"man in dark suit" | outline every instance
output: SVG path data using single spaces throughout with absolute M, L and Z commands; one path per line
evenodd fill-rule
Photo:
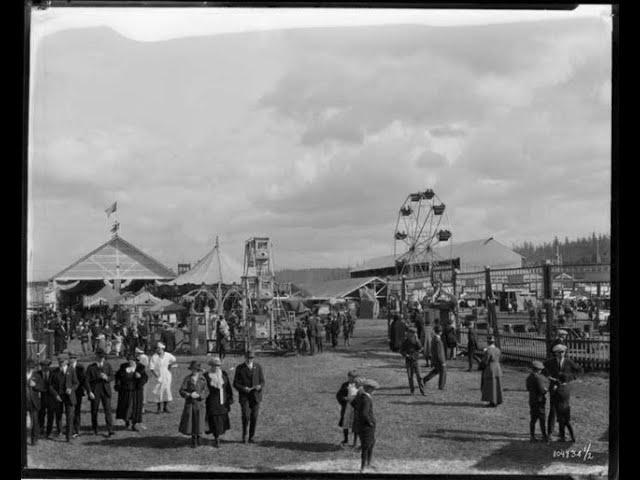
M 70 368 L 75 371 L 79 384 L 75 391 L 75 395 L 76 401 L 74 411 L 73 434 L 74 438 L 78 437 L 81 423 L 81 412 L 82 402 L 85 392 L 85 369 L 83 365 L 78 364 L 78 355 L 73 353 L 69 355 L 70 361 Z
M 444 345 L 441 336 L 442 329 L 439 325 L 434 328 L 434 333 L 432 341 L 431 349 L 433 369 L 424 377 L 423 382 L 425 384 L 437 374 L 439 376 L 438 389 L 443 390 L 446 383 L 446 363 Z
M 478 353 L 480 349 L 478 343 L 477 331 L 475 327 L 475 322 L 470 320 L 468 330 L 468 343 L 467 347 L 468 365 L 468 371 L 472 371 L 473 367 L 473 363 L 474 359 L 480 364 L 482 357 L 481 353 Z
M 37 363 L 33 360 L 29 358 L 26 365 L 26 395 L 25 399 L 26 403 L 26 409 L 29 414 L 31 421 L 31 446 L 36 445 L 40 431 L 40 420 L 41 394 L 46 390 L 44 381 L 40 372 L 36 370 Z
M 61 317 L 58 317 L 54 327 L 54 344 L 55 354 L 59 354 L 63 352 L 66 348 L 66 344 L 67 332 L 65 325 Z
M 550 379 L 550 406 L 547 424 L 547 435 L 551 437 L 556 421 L 556 409 L 553 407 L 557 404 L 557 400 L 555 396 L 556 388 L 559 383 L 560 374 L 564 375 L 567 382 L 573 381 L 583 370 L 570 359 L 565 357 L 567 348 L 564 344 L 558 344 L 553 347 L 552 351 L 554 358 L 547 359 L 544 363 L 544 369 L 542 373 Z
M 406 334 L 406 327 L 404 323 L 398 314 L 394 314 L 394 320 L 392 321 L 390 335 L 390 349 L 395 352 L 399 352 L 401 346 Z
M 242 417 L 242 435 L 243 443 L 246 443 L 247 427 L 249 427 L 249 443 L 253 443 L 258 416 L 260 403 L 262 400 L 262 391 L 265 381 L 262 369 L 260 365 L 254 362 L 255 355 L 253 351 L 248 351 L 245 355 L 245 362 L 239 365 L 236 369 L 233 385 L 235 389 L 239 392 L 239 402 L 241 407 Z
M 67 442 L 70 442 L 74 419 L 74 415 L 76 399 L 76 390 L 79 384 L 75 371 L 69 367 L 69 361 L 67 356 L 59 356 L 58 361 L 60 366 L 52 371 L 49 384 L 50 391 L 56 402 L 55 407 L 56 424 L 60 424 L 63 411 L 65 415 L 66 423 L 65 433 Z M 47 431 L 47 436 L 51 433 Z
M 409 328 L 409 332 L 400 349 L 400 353 L 405 359 L 405 364 L 409 383 L 410 393 L 414 394 L 414 384 L 413 377 L 416 376 L 419 390 L 422 395 L 425 395 L 424 391 L 418 361 L 421 353 L 423 349 L 417 336 L 417 329 L 413 326 Z
M 316 345 L 316 337 L 318 329 L 317 324 L 317 319 L 313 316 L 309 316 L 307 323 L 307 335 L 309 342 L 309 354 L 314 356 Z
M 52 430 L 55 410 L 55 399 L 51 394 L 49 387 L 51 374 L 51 362 L 49 359 L 45 359 L 40 362 L 41 371 L 40 372 L 43 382 L 43 386 L 44 390 L 40 392 L 40 407 L 38 420 L 39 426 L 45 433 L 45 437 L 48 438 Z M 57 424 L 58 434 L 60 431 L 60 425 Z M 45 423 L 45 417 L 46 419 L 46 426 Z
M 107 354 L 102 350 L 98 349 L 96 353 L 97 361 L 93 363 L 86 369 L 85 380 L 85 389 L 91 401 L 91 420 L 93 432 L 96 436 L 98 433 L 98 411 L 101 402 L 102 404 L 105 416 L 105 420 L 108 432 L 108 437 L 114 435 L 112 418 L 111 401 L 112 391 L 110 382 L 114 381 L 114 373 L 110 364 L 105 359 Z

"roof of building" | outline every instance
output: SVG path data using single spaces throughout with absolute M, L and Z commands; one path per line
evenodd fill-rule
M 107 242 L 95 249 L 52 277 L 52 279 L 65 281 L 74 280 L 109 280 L 118 278 L 122 280 L 159 280 L 175 278 L 175 273 L 170 269 L 120 237 L 116 235 Z
M 466 271 L 482 270 L 486 266 L 497 268 L 505 268 L 521 266 L 522 256 L 491 237 L 489 238 L 450 244 L 434 248 L 434 258 L 441 260 L 454 259 L 459 258 L 461 262 L 461 270 Z M 404 255 L 390 255 L 374 258 L 351 270 L 351 272 L 360 272 L 395 267 L 395 259 Z M 416 259 L 410 263 L 421 263 L 420 259 Z
M 342 298 L 374 281 L 385 283 L 385 281 L 377 277 L 372 276 L 364 278 L 354 278 L 335 280 L 304 283 L 297 285 L 308 297 L 318 299 Z
M 186 285 L 190 284 L 197 285 L 204 285 L 240 283 L 242 272 L 242 268 L 240 264 L 220 251 L 219 245 L 217 244 L 192 268 L 168 283 L 172 285 Z

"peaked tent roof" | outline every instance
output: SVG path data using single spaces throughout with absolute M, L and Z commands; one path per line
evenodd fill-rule
M 119 265 L 119 279 L 124 280 L 163 280 L 175 278 L 175 273 L 170 269 L 120 237 L 116 235 L 108 241 L 52 277 L 52 280 L 110 280 L 118 278 L 117 266 Z
M 169 283 L 171 285 L 186 285 L 190 284 L 197 285 L 211 285 L 221 283 L 225 284 L 236 283 L 240 283 L 242 272 L 242 268 L 240 264 L 231 258 L 221 252 L 218 245 L 215 245 L 193 268 L 179 276 Z
M 321 299 L 338 298 L 344 297 L 375 280 L 385 283 L 385 281 L 377 277 L 369 277 L 365 278 L 353 278 L 300 284 L 299 286 L 304 292 L 308 293 L 311 298 Z
M 488 265 L 494 268 L 507 268 L 517 266 L 521 266 L 522 256 L 491 237 L 483 239 L 445 245 L 434 248 L 434 257 L 441 260 L 460 258 L 463 271 L 483 270 Z M 394 254 L 371 259 L 362 265 L 351 270 L 351 272 L 359 272 L 396 267 Z M 413 263 L 420 263 L 417 258 Z
M 155 305 L 149 309 L 149 312 L 156 313 L 170 313 L 181 312 L 186 310 L 186 308 L 167 299 L 163 299 Z
M 114 305 L 119 300 L 120 296 L 116 293 L 114 289 L 108 285 L 106 285 L 96 293 L 92 295 L 86 296 L 84 298 L 83 304 L 88 307 L 95 305 L 101 302 L 106 303 L 110 305 Z

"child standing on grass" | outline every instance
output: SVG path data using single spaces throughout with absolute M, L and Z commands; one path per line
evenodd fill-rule
M 373 413 L 372 394 L 375 389 L 379 388 L 379 384 L 373 380 L 365 379 L 362 383 L 363 393 L 356 396 L 352 403 L 353 407 L 356 412 L 356 418 L 358 423 L 357 428 L 360 438 L 362 448 L 361 457 L 361 467 L 360 472 L 363 473 L 366 468 L 372 468 L 371 463 L 373 448 L 375 444 L 375 433 L 376 421 Z
M 526 388 L 529 393 L 530 419 L 530 442 L 536 442 L 535 435 L 536 422 L 539 422 L 542 435 L 543 441 L 547 442 L 548 438 L 545 426 L 546 416 L 545 412 L 546 402 L 546 395 L 547 391 L 545 378 L 541 373 L 544 367 L 541 361 L 533 361 L 530 374 L 526 380 Z
M 575 442 L 574 432 L 570 422 L 570 386 L 567 382 L 567 376 L 562 372 L 558 377 L 558 381 L 555 387 L 555 393 L 554 397 L 555 407 L 559 428 L 560 437 L 559 442 L 566 442 L 565 431 L 565 426 L 570 435 L 571 442 Z
M 348 445 L 349 430 L 353 431 L 354 411 L 353 406 L 350 404 L 358 392 L 358 388 L 356 384 L 357 375 L 355 371 L 349 371 L 347 381 L 342 384 L 336 395 L 337 400 L 341 406 L 341 412 L 338 426 L 342 427 L 344 439 L 341 443 L 342 447 Z M 356 435 L 354 431 L 354 446 L 356 441 Z

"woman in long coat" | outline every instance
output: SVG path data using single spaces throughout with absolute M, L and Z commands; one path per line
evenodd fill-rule
M 206 401 L 206 416 L 209 429 L 206 433 L 212 433 L 214 437 L 214 447 L 219 447 L 219 437 L 225 433 L 230 427 L 229 415 L 230 407 L 233 402 L 233 390 L 227 373 L 221 369 L 222 361 L 218 358 L 214 358 L 208 362 L 211 367 L 211 371 L 204 374 L 209 390 L 209 394 Z
M 136 424 L 142 423 L 143 397 L 143 389 L 148 379 L 144 365 L 136 361 L 136 357 L 132 354 L 127 357 L 128 362 L 122 364 L 115 376 L 115 389 L 118 393 L 118 397 L 116 411 L 116 419 L 121 419 L 125 421 L 125 426 L 128 428 L 130 424 L 133 431 L 137 431 Z
M 481 364 L 483 368 L 481 379 L 481 383 L 482 401 L 489 402 L 489 407 L 495 407 L 503 402 L 502 395 L 502 386 L 501 382 L 502 372 L 499 360 L 501 351 L 495 345 L 494 337 L 490 336 L 487 339 L 488 347 L 485 349 L 483 359 Z
M 209 392 L 207 382 L 203 374 L 203 369 L 200 362 L 192 361 L 189 367 L 191 374 L 185 378 L 179 391 L 180 395 L 185 399 L 184 407 L 181 418 L 179 428 L 180 433 L 191 436 L 192 440 L 191 446 L 194 448 L 200 445 L 200 435 L 204 433 L 204 429 L 206 412 L 206 406 L 205 402 Z

